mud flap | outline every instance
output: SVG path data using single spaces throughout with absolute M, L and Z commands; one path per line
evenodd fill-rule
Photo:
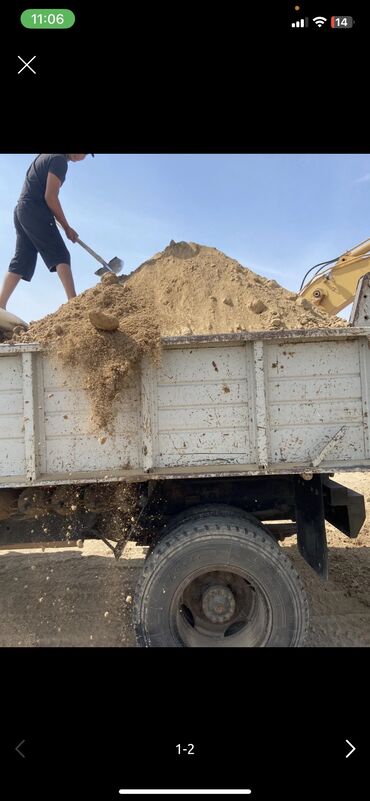
M 298 549 L 307 563 L 324 579 L 328 579 L 328 568 L 327 547 L 323 499 L 321 475 L 314 475 L 311 480 L 305 480 L 297 475 L 295 483 L 295 499 Z

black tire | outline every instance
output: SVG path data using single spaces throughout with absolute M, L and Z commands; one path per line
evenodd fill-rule
M 140 647 L 299 647 L 303 645 L 308 630 L 308 602 L 301 579 L 283 550 L 256 520 L 217 516 L 210 516 L 184 522 L 165 536 L 148 556 L 136 592 L 134 608 L 134 619 L 137 642 Z
M 213 503 L 199 505 L 187 508 L 171 518 L 162 531 L 162 535 L 167 535 L 176 529 L 182 524 L 200 520 L 209 517 L 217 517 L 238 519 L 242 521 L 250 521 L 254 524 L 258 524 L 263 529 L 267 535 L 272 536 L 268 530 L 252 514 L 247 512 L 241 508 L 226 504 L 220 503 Z

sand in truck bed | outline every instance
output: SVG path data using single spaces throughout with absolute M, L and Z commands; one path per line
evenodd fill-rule
M 109 430 L 114 418 L 114 403 L 123 391 L 127 379 L 140 362 L 142 356 L 147 353 L 156 364 L 160 362 L 161 336 L 222 333 L 246 331 L 343 326 L 345 321 L 327 314 L 272 280 L 260 276 L 215 248 L 192 243 L 172 241 L 169 246 L 141 265 L 128 276 L 120 277 L 108 274 L 98 284 L 62 306 L 55 312 L 31 324 L 28 331 L 13 335 L 13 342 L 38 342 L 50 350 L 65 366 L 84 371 L 85 386 L 91 398 L 93 419 L 98 428 Z M 112 330 L 104 330 L 104 318 L 113 319 Z M 103 320 L 102 327 L 95 323 L 99 319 Z

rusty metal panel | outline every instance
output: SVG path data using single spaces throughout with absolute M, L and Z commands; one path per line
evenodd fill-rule
M 32 484 L 119 480 L 145 480 L 146 476 L 156 477 L 277 474 L 282 472 L 295 473 L 306 470 L 369 469 L 370 447 L 368 420 L 370 361 L 369 332 L 360 328 L 285 332 L 245 332 L 227 335 L 167 338 L 164 342 L 162 365 L 158 368 L 143 360 L 141 374 L 134 378 L 119 401 L 113 433 L 98 431 L 92 422 L 89 398 L 83 387 L 83 377 L 75 371 L 65 371 L 37 346 L 0 346 L 0 480 L 3 487 Z
M 362 420 L 364 440 L 364 446 L 366 458 L 370 458 L 370 430 L 369 426 L 370 404 L 370 350 L 369 348 L 370 344 L 369 340 L 363 337 L 359 341 L 359 349 L 361 377 L 361 384 L 362 406 L 363 419 Z
M 43 395 L 46 469 L 47 474 L 70 473 L 85 471 L 113 470 L 118 468 L 139 467 L 138 444 L 140 387 L 139 382 L 131 384 L 120 404 L 114 422 L 114 432 L 110 433 L 97 428 L 92 416 L 92 409 L 88 394 L 83 387 L 83 378 L 76 372 L 63 369 L 60 364 L 45 355 L 42 355 L 44 391 Z
M 0 477 L 25 476 L 26 470 L 24 435 L 23 375 L 22 362 L 18 354 L 4 356 L 0 363 Z
M 202 402 L 200 408 L 203 408 L 204 399 L 211 406 L 217 407 L 226 403 L 233 404 L 243 404 L 247 402 L 248 398 L 248 387 L 245 380 L 227 378 L 227 381 L 208 382 L 204 387 Z M 184 400 L 184 384 L 169 383 L 165 384 L 158 383 L 157 391 L 158 403 L 161 408 L 176 409 L 182 405 Z M 194 408 L 199 407 L 199 381 L 193 384 L 189 382 L 186 386 L 186 401 Z
M 158 461 L 158 422 L 157 379 L 157 371 L 147 356 L 142 360 L 141 379 L 141 399 L 140 416 L 138 436 L 138 444 L 141 464 L 143 469 L 147 471 L 151 470 Z
M 300 402 L 270 402 L 270 427 L 288 427 L 315 426 L 323 424 L 331 425 L 334 423 L 339 425 L 343 423 L 349 424 L 353 423 L 362 425 L 362 406 L 361 397 L 336 400 L 324 399 L 313 401 L 307 400 Z
M 159 434 L 159 462 L 160 466 L 176 466 L 182 464 L 191 465 L 195 464 L 232 463 L 238 464 L 251 462 L 249 455 L 246 451 L 248 443 L 245 430 L 237 430 L 230 432 L 224 430 L 216 432 L 199 432 L 163 433 Z
M 296 375 L 293 381 L 282 381 L 278 376 L 271 386 L 275 403 L 286 402 L 290 403 L 295 402 L 301 403 L 313 398 L 317 401 L 323 400 L 330 403 L 340 400 L 345 400 L 348 396 L 348 376 L 343 376 L 337 375 L 334 382 L 332 376 L 325 375 L 319 376 L 300 378 Z M 355 399 L 360 399 L 362 394 L 361 377 L 359 371 L 351 375 L 352 389 L 352 394 Z
M 173 384 L 184 385 L 198 381 L 216 383 L 229 379 L 245 379 L 246 374 L 245 359 L 245 343 L 238 347 L 223 344 L 217 348 L 213 347 L 209 348 L 205 345 L 200 348 L 168 349 L 164 350 L 162 363 L 158 370 L 158 376 L 157 380 L 159 385 Z
M 269 463 L 291 462 L 317 466 L 329 466 L 360 461 L 367 458 L 364 437 L 362 375 L 360 360 L 360 339 L 345 341 L 339 341 L 295 343 L 290 345 L 276 342 L 266 345 L 267 359 L 266 375 L 269 412 Z
M 301 379 L 316 379 L 320 377 L 349 377 L 359 375 L 359 360 L 358 339 L 343 341 L 339 340 L 318 342 L 311 341 L 307 335 L 307 341 L 298 343 L 271 342 L 267 344 L 268 353 L 267 366 L 267 373 L 269 380 L 277 378 L 284 378 L 292 380 Z
M 36 480 L 38 475 L 38 444 L 39 417 L 36 411 L 38 407 L 38 402 L 37 383 L 35 377 L 35 361 L 36 355 L 31 352 L 23 352 L 21 357 L 22 361 L 23 381 L 24 426 L 24 436 L 25 458 L 26 476 L 29 482 Z
M 286 429 L 284 433 L 281 429 L 271 429 L 270 440 L 270 464 L 279 464 L 283 467 L 284 463 L 293 463 L 301 466 L 301 470 L 315 466 L 320 467 L 322 472 L 341 469 L 352 464 L 360 466 L 364 461 L 364 442 L 362 426 L 350 427 L 338 441 L 336 437 L 338 430 L 338 424 L 327 426 L 306 427 L 302 425 L 299 430 Z M 331 441 L 331 447 L 325 452 L 325 461 L 316 462 L 316 458 Z
M 266 468 L 268 464 L 268 421 L 267 398 L 267 390 L 265 377 L 266 373 L 265 361 L 267 357 L 264 340 L 257 340 L 253 345 L 254 375 L 255 395 L 253 413 L 257 447 L 258 463 L 261 468 Z
M 329 341 L 351 339 L 361 336 L 369 336 L 369 326 L 358 326 L 351 328 L 344 327 L 336 328 L 296 329 L 250 331 L 244 331 L 232 333 L 222 333 L 207 335 L 191 335 L 167 337 L 162 337 L 163 346 L 184 348 L 186 346 L 214 346 L 221 343 L 226 343 L 230 345 L 236 345 L 242 342 L 251 342 L 259 340 L 294 342 L 319 341 Z
M 163 352 L 162 364 L 156 375 L 158 443 L 157 467 L 214 463 L 239 464 L 254 461 L 250 439 L 248 415 L 250 411 L 246 353 L 253 359 L 251 345 L 243 343 L 239 347 L 224 345 L 220 347 L 198 347 L 179 350 L 169 349 Z

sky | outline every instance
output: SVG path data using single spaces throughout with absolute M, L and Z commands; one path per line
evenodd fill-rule
M 108 261 L 116 255 L 125 261 L 124 274 L 128 273 L 169 244 L 170 239 L 190 241 L 217 248 L 259 274 L 276 280 L 290 290 L 297 291 L 305 272 L 316 263 L 336 257 L 370 236 L 370 154 L 97 154 L 77 163 L 70 163 L 66 180 L 60 192 L 60 200 L 68 221 L 83 240 Z M 28 167 L 37 154 L 0 154 L 0 281 L 14 253 L 15 239 L 13 212 Z M 21 281 L 8 304 L 8 310 L 29 322 L 54 311 L 65 301 L 64 291 L 56 274 L 50 274 L 39 256 L 34 278 L 31 283 Z M 94 285 L 98 279 L 93 273 L 99 266 L 79 245 L 66 241 L 72 256 L 72 267 L 78 293 Z

